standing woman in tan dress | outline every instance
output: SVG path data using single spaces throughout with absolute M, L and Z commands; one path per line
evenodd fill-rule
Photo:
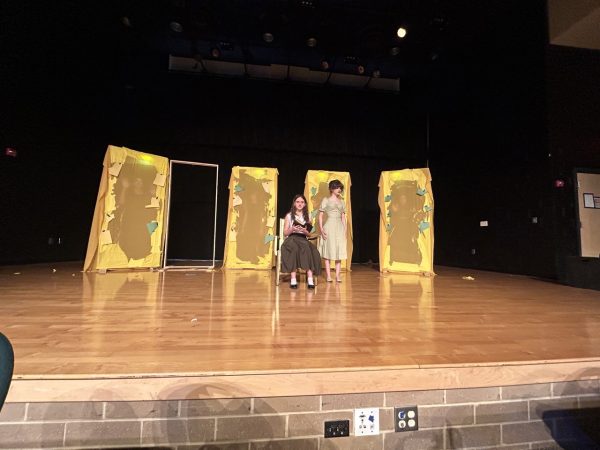
M 321 232 L 320 249 L 321 256 L 325 259 L 325 265 L 327 281 L 332 282 L 330 271 L 330 262 L 335 261 L 336 282 L 341 282 L 341 260 L 347 259 L 346 220 L 345 205 L 341 197 L 344 187 L 342 183 L 338 180 L 332 180 L 329 185 L 330 196 L 323 199 L 319 211 L 319 224 Z M 327 221 L 323 225 L 323 216 L 325 212 L 327 215 Z

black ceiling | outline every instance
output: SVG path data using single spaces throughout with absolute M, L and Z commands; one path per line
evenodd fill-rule
M 189 0 L 185 2 L 174 2 L 169 11 L 170 19 L 182 25 L 183 31 L 179 33 L 171 31 L 169 37 L 169 50 L 186 56 L 200 53 L 202 57 L 211 57 L 210 50 L 218 47 L 222 58 L 259 64 L 282 63 L 319 67 L 321 59 L 329 60 L 333 70 L 352 70 L 358 65 L 379 67 L 391 75 L 401 59 L 405 64 L 424 63 L 436 56 L 449 32 L 447 18 L 441 7 L 436 7 L 426 0 L 417 2 L 379 1 L 329 1 L 307 0 L 279 1 L 256 1 L 233 0 L 221 1 Z M 400 25 L 410 30 L 403 40 L 395 34 Z M 264 33 L 272 33 L 273 41 L 267 44 L 263 37 Z M 309 47 L 306 42 L 310 38 L 316 39 L 316 47 Z
M 489 0 L 484 2 L 461 0 L 194 0 L 175 0 L 160 2 L 126 0 L 113 7 L 113 18 L 120 21 L 125 46 L 133 46 L 131 50 L 140 51 L 139 45 L 161 54 L 205 60 L 217 60 L 259 65 L 280 64 L 307 67 L 313 70 L 323 70 L 321 62 L 327 60 L 330 72 L 356 74 L 360 64 L 365 70 L 361 75 L 368 77 L 376 71 L 384 78 L 419 77 L 434 71 L 447 70 L 453 66 L 473 63 L 502 52 L 518 52 L 519 46 L 528 45 L 530 28 L 539 28 L 539 23 L 532 23 L 529 9 L 514 0 Z M 407 36 L 402 40 L 395 34 L 399 26 L 407 28 Z M 311 37 L 316 39 L 316 46 L 309 47 L 306 40 Z M 273 42 L 265 42 L 264 33 L 272 33 Z
M 488 0 L 484 2 L 468 0 L 110 0 L 95 2 L 70 0 L 28 3 L 17 0 L 5 0 L 0 35 L 0 74 L 5 92 L 14 96 L 19 89 L 51 89 L 61 95 L 72 90 L 96 86 L 156 84 L 156 74 L 168 73 L 170 57 L 181 57 L 199 61 L 200 66 L 224 62 L 268 67 L 272 65 L 297 66 L 316 74 L 324 72 L 357 77 L 359 64 L 365 68 L 360 77 L 368 80 L 378 70 L 382 79 L 397 79 L 401 88 L 433 92 L 443 96 L 452 91 L 465 91 L 472 81 L 488 77 L 522 76 L 534 55 L 543 55 L 543 48 L 547 43 L 544 0 Z M 407 28 L 407 36 L 403 39 L 397 38 L 396 31 L 399 26 Z M 309 47 L 306 40 L 312 36 L 318 41 L 315 47 Z M 267 32 L 273 34 L 273 42 L 265 42 L 263 36 Z M 330 66 L 324 71 L 320 63 L 326 59 Z M 180 31 L 174 31 L 174 21 L 181 25 Z M 398 49 L 396 55 L 389 53 L 394 46 Z M 213 49 L 219 49 L 218 57 L 214 56 Z

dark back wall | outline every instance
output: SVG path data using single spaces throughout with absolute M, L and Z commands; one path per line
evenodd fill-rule
M 380 94 L 349 90 L 238 80 L 198 78 L 164 74 L 132 86 L 107 88 L 105 101 L 88 94 L 83 99 L 66 95 L 55 115 L 42 107 L 32 114 L 41 125 L 29 127 L 16 159 L 4 157 L 7 208 L 11 208 L 2 255 L 2 263 L 81 259 L 84 254 L 106 145 L 110 143 L 178 159 L 220 164 L 220 203 L 218 223 L 217 256 L 222 256 L 226 218 L 227 183 L 232 165 L 277 167 L 279 171 L 279 211 L 282 216 L 295 192 L 302 192 L 306 169 L 348 170 L 352 175 L 355 234 L 355 262 L 377 261 L 378 218 L 377 187 L 380 171 L 424 166 L 430 162 L 436 199 L 436 263 L 521 273 L 547 272 L 542 260 L 519 258 L 522 245 L 538 235 L 528 224 L 529 216 L 537 213 L 537 179 L 541 137 L 539 104 L 523 109 L 524 102 L 515 97 L 499 106 L 495 103 L 507 93 L 489 94 L 485 99 L 470 95 L 451 108 L 436 108 L 429 117 L 429 146 L 427 139 L 428 120 L 427 107 L 417 96 Z M 489 229 L 479 229 L 479 220 L 490 220 Z M 501 134 L 515 125 L 520 128 L 507 135 Z M 532 77 L 522 82 L 532 84 L 536 79 Z M 30 102 L 40 105 L 32 93 Z
M 543 2 L 532 2 L 521 6 L 506 23 L 509 28 L 491 40 L 482 37 L 476 52 L 478 56 L 463 66 L 465 84 L 457 91 L 440 79 L 436 85 L 442 97 L 456 92 L 451 111 L 449 102 L 444 102 L 445 108 L 431 111 L 430 158 L 436 198 L 436 263 L 447 265 L 550 277 L 555 277 L 555 258 L 552 237 L 553 227 L 551 179 L 547 147 L 546 110 L 546 68 L 545 53 L 547 38 Z M 488 227 L 480 227 L 480 221 L 488 221 Z
M 550 46 L 547 53 L 548 67 L 548 109 L 549 151 L 552 156 L 552 178 L 566 181 L 564 188 L 553 188 L 555 227 L 553 238 L 557 249 L 558 270 L 562 273 L 565 269 L 565 259 L 579 255 L 579 232 L 577 216 L 575 169 L 584 169 L 600 171 L 600 84 L 600 51 Z
M 131 86 L 107 90 L 110 100 L 86 107 L 86 101 L 74 96 L 50 99 L 49 103 L 62 106 L 54 114 L 32 93 L 29 101 L 42 107 L 21 112 L 42 125 L 30 127 L 18 146 L 18 158 L 2 157 L 7 211 L 2 257 L 2 263 L 82 259 L 90 226 L 105 148 L 107 144 L 119 145 L 176 159 L 220 164 L 220 200 L 218 222 L 217 257 L 222 256 L 227 203 L 227 188 L 231 167 L 235 165 L 276 167 L 279 171 L 279 215 L 289 208 L 293 194 L 303 191 L 305 173 L 308 168 L 351 171 L 355 230 L 355 261 L 377 260 L 378 209 L 377 204 L 378 179 L 380 171 L 423 166 L 426 162 L 426 117 L 398 96 L 241 80 L 199 78 L 162 74 L 156 78 Z
M 120 43 L 115 30 L 108 30 L 105 36 L 88 35 L 78 29 L 78 40 L 65 48 L 71 30 L 37 15 L 28 21 L 15 20 L 14 26 L 56 27 L 53 41 L 38 40 L 35 47 L 24 41 L 2 67 L 8 119 L 2 133 L 2 144 L 17 147 L 19 158 L 0 157 L 2 175 L 0 263 L 83 259 L 97 192 L 103 155 L 108 143 L 175 158 L 221 164 L 218 255 L 222 254 L 226 213 L 227 183 L 232 165 L 267 166 L 279 168 L 279 212 L 283 215 L 293 194 L 302 190 L 306 169 L 348 170 L 352 173 L 355 234 L 355 262 L 377 261 L 377 183 L 380 171 L 430 165 L 436 202 L 436 263 L 543 276 L 555 276 L 554 222 L 553 211 L 557 208 L 551 184 L 555 168 L 548 158 L 546 120 L 545 1 L 524 4 L 501 39 L 492 31 L 504 25 L 502 17 L 485 17 L 491 34 L 477 38 L 477 44 L 452 60 L 441 58 L 424 71 L 421 79 L 401 80 L 401 92 L 397 95 L 334 88 L 165 74 L 165 56 L 144 52 L 144 43 Z M 478 227 L 480 220 L 489 220 L 489 228 Z

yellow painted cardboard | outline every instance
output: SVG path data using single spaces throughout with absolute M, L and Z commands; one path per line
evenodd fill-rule
M 157 178 L 168 177 L 169 164 L 167 158 L 133 150 L 124 147 L 108 146 L 103 163 L 103 169 L 84 266 L 85 271 L 104 269 L 139 268 L 151 268 L 160 267 L 162 254 L 165 201 L 166 195 L 165 182 L 161 185 L 154 183 Z
M 228 269 L 256 269 L 269 270 L 274 266 L 273 247 L 274 239 L 276 234 L 275 225 L 275 218 L 277 214 L 277 183 L 278 173 L 276 168 L 241 167 L 237 166 L 232 168 L 229 186 L 228 216 L 225 245 L 223 268 Z
M 379 237 L 379 254 L 380 272 L 403 272 L 428 274 L 433 274 L 434 226 L 433 220 L 434 210 L 434 202 L 431 184 L 431 175 L 429 169 L 425 168 L 393 171 L 385 171 L 381 173 L 379 184 L 380 230 Z

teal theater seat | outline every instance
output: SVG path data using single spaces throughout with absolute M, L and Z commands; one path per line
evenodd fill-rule
M 14 354 L 12 346 L 7 337 L 0 333 L 0 412 L 3 406 L 11 383 L 14 365 Z

